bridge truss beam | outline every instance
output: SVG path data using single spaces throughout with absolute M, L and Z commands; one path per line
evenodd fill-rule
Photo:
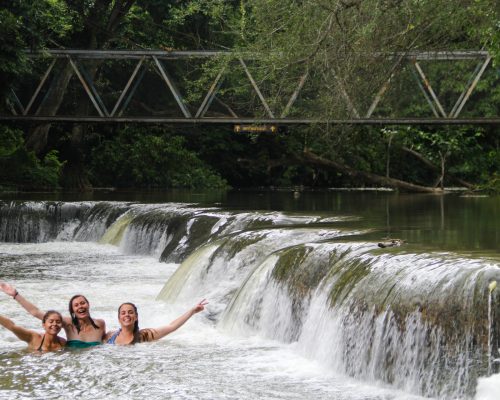
M 14 90 L 11 94 L 10 114 L 0 113 L 0 120 L 5 121 L 57 122 L 80 123 L 126 123 L 213 124 L 277 124 L 284 125 L 325 123 L 333 124 L 380 125 L 458 125 L 464 124 L 485 125 L 500 125 L 500 116 L 491 118 L 460 118 L 460 114 L 486 69 L 491 63 L 491 56 L 486 51 L 413 52 L 373 55 L 395 60 L 388 79 L 377 92 L 366 113 L 362 113 L 355 107 L 346 90 L 342 87 L 341 93 L 354 117 L 345 119 L 299 118 L 289 118 L 288 114 L 301 92 L 309 76 L 309 70 L 304 73 L 282 112 L 276 117 L 244 60 L 246 58 L 252 59 L 251 55 L 235 55 L 229 52 L 215 51 L 89 50 L 48 50 L 41 53 L 26 53 L 35 60 L 50 58 L 52 59 L 25 107 Z M 214 57 L 233 57 L 240 63 L 267 116 L 251 118 L 238 116 L 230 106 L 225 106 L 231 116 L 207 117 L 206 113 L 215 99 L 223 81 L 226 67 L 222 67 L 206 93 L 201 104 L 195 112 L 191 111 L 172 77 L 162 61 L 169 60 L 205 59 Z M 81 115 L 77 116 L 41 115 L 33 108 L 49 78 L 58 59 L 64 59 L 69 63 L 98 115 L 94 116 Z M 390 85 L 399 67 L 405 62 L 411 64 L 413 74 L 421 91 L 435 118 L 374 118 L 373 114 Z M 139 86 L 146 71 L 145 62 L 152 64 L 174 98 L 183 117 L 135 117 L 123 115 L 132 97 Z M 421 61 L 437 61 L 477 60 L 478 64 L 451 110 L 447 112 L 420 65 Z M 137 60 L 135 67 L 110 112 L 96 89 L 95 83 L 82 64 L 82 60 Z

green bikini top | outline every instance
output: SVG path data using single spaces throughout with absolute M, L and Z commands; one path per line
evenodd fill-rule
M 103 344 L 100 342 L 86 342 L 79 340 L 68 340 L 66 343 L 66 347 L 71 348 L 87 348 Z

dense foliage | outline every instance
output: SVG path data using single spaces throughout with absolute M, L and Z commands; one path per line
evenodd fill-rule
M 133 128 L 128 127 L 119 131 L 113 140 L 105 140 L 94 148 L 91 164 L 91 172 L 96 183 L 101 186 L 140 187 L 156 188 L 161 187 L 214 188 L 224 188 L 228 185 L 204 163 L 198 158 L 196 154 L 185 147 L 185 138 L 164 133 L 161 129 L 155 129 Z
M 0 95 L 3 112 L 17 108 L 12 88 L 26 101 L 25 85 L 34 85 L 46 66 L 33 63 L 24 50 L 42 50 L 48 48 L 121 49 L 232 49 L 238 54 L 254 54 L 247 63 L 275 115 L 338 119 L 366 115 L 379 88 L 391 77 L 391 81 L 373 116 L 433 116 L 413 77 L 410 65 L 373 54 L 428 50 L 488 50 L 494 59 L 460 115 L 500 116 L 500 13 L 495 0 L 347 0 L 312 0 L 301 2 L 285 0 L 226 1 L 220 0 L 163 1 L 125 0 L 43 0 L 32 2 L 9 0 L 0 11 Z M 0 183 L 25 187 L 58 187 L 87 189 L 93 186 L 156 187 L 288 186 L 352 186 L 396 183 L 380 178 L 395 179 L 430 188 L 451 185 L 496 189 L 500 167 L 499 127 L 372 127 L 324 125 L 293 127 L 274 135 L 236 135 L 230 128 L 207 126 L 175 127 L 46 125 L 5 125 L 1 127 L 0 156 Z M 237 59 L 218 59 L 207 61 L 189 61 L 168 66 L 193 111 L 197 108 L 213 78 L 226 65 L 224 82 L 210 110 L 211 114 L 266 115 Z M 43 99 L 33 104 L 39 114 L 65 113 L 92 114 L 94 110 L 68 63 L 57 61 L 50 83 L 43 90 Z M 446 61 L 420 63 L 447 111 L 451 110 L 478 60 L 451 63 Z M 143 82 L 125 110 L 130 115 L 176 115 L 178 108 L 152 65 L 147 65 Z M 90 61 L 82 65 L 94 81 L 108 109 L 112 107 L 136 64 L 127 61 L 103 62 Z M 305 83 L 294 106 L 286 109 L 287 102 L 302 78 Z
M 7 187 L 20 187 L 28 189 L 40 189 L 55 188 L 59 187 L 59 179 L 63 165 L 59 160 L 57 150 L 51 150 L 44 156 L 42 160 L 38 159 L 33 152 L 27 151 L 24 145 L 23 133 L 19 130 L 9 128 L 4 126 L 0 126 L 0 181 L 2 186 Z

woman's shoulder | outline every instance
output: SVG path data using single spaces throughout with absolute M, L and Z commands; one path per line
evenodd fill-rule
M 105 321 L 102 319 L 95 319 L 92 321 L 94 321 L 96 325 L 100 328 L 105 328 Z
M 28 343 L 28 348 L 31 349 L 35 349 L 39 347 L 42 341 L 42 339 L 43 335 L 35 331 L 28 330 L 31 335 L 31 339 Z

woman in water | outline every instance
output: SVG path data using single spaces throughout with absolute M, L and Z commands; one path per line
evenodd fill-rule
M 169 324 L 165 326 L 154 328 L 139 329 L 137 307 L 132 303 L 123 303 L 118 309 L 118 319 L 121 327 L 117 331 L 106 333 L 105 342 L 109 344 L 128 345 L 142 342 L 146 342 L 158 340 L 181 327 L 191 316 L 203 310 L 206 304 L 208 304 L 206 300 L 202 300 L 195 306 Z
M 0 325 L 11 331 L 20 339 L 28 343 L 28 349 L 36 351 L 53 351 L 62 349 L 66 345 L 66 340 L 58 336 L 63 324 L 63 319 L 60 313 L 53 310 L 48 310 L 42 318 L 42 325 L 45 331 L 43 335 L 39 333 L 16 325 L 13 321 L 6 317 L 0 315 Z
M 90 316 L 90 306 L 88 300 L 82 295 L 74 295 L 69 302 L 69 309 L 70 317 L 62 317 L 62 326 L 66 332 L 67 342 L 65 346 L 75 348 L 85 348 L 101 344 L 105 331 L 105 322 L 101 319 L 92 319 Z M 26 310 L 32 315 L 39 319 L 43 319 L 45 313 L 22 296 L 15 288 L 15 287 L 4 282 L 0 282 L 0 289 L 15 300 Z

